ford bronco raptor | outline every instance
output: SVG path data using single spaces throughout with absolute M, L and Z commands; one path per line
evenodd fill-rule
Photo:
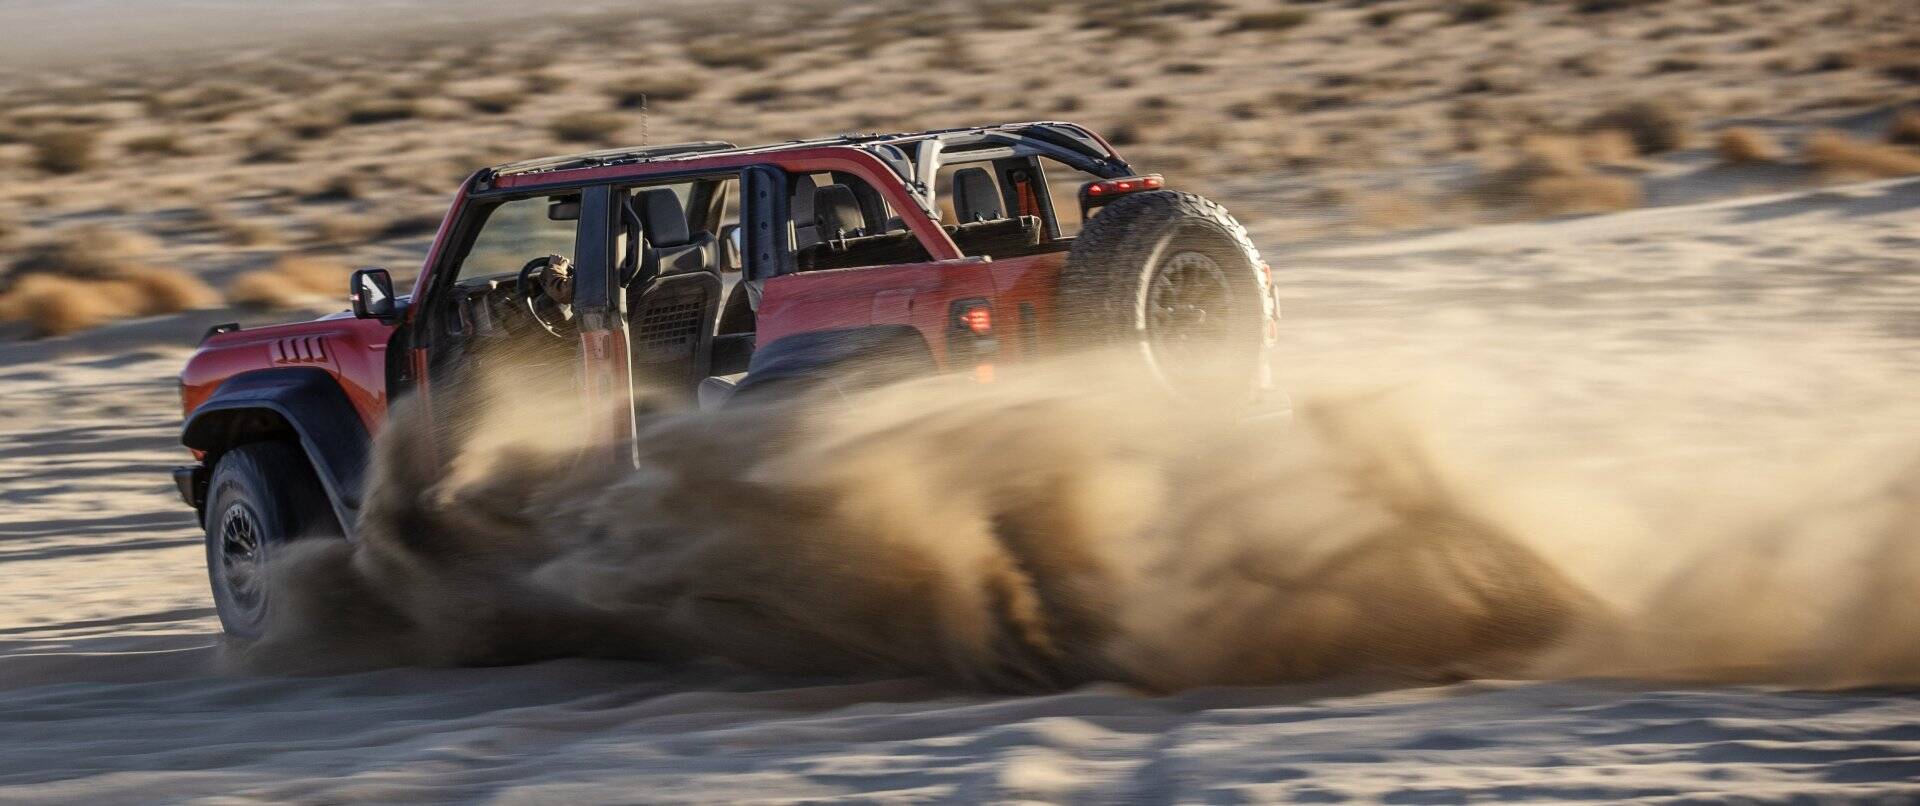
M 276 547 L 294 538 L 353 535 L 372 440 L 397 395 L 429 396 L 470 368 L 488 345 L 537 341 L 570 357 L 579 395 L 598 405 L 634 404 L 636 387 L 678 395 L 685 404 L 712 408 L 804 385 L 872 383 L 871 366 L 899 373 L 959 371 L 991 383 L 994 367 L 1081 348 L 1121 345 L 1176 391 L 1200 349 L 1241 364 L 1250 395 L 1263 387 L 1277 316 L 1270 273 L 1239 224 L 1219 205 L 1135 170 L 1100 136 L 1076 124 L 1037 122 L 903 134 L 846 136 L 754 147 L 708 142 L 609 150 L 507 164 L 477 171 L 460 187 L 408 294 L 396 294 L 388 271 L 362 268 L 348 279 L 351 310 L 309 322 L 243 330 L 233 324 L 213 327 L 182 372 L 183 442 L 198 462 L 173 472 L 181 495 L 203 520 L 213 593 L 224 629 L 239 638 L 258 634 L 268 601 L 261 569 Z

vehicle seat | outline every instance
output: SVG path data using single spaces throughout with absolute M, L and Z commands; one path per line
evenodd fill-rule
M 821 242 L 842 241 L 867 235 L 865 219 L 854 191 L 845 184 L 832 184 L 819 189 L 814 196 L 815 229 Z
M 820 242 L 815 213 L 815 202 L 817 191 L 815 180 L 809 175 L 798 175 L 793 177 L 793 187 L 790 193 L 789 210 L 793 227 L 793 249 L 797 251 L 805 249 Z
M 944 227 L 963 254 L 976 256 L 1007 257 L 1031 252 L 1042 243 L 1041 221 L 1035 216 L 1007 216 L 1000 193 L 987 169 L 975 167 L 956 170 L 953 176 L 953 203 L 958 223 Z
M 646 241 L 655 252 L 660 274 L 665 275 L 716 270 L 717 238 L 710 232 L 691 233 L 687 216 L 676 194 L 671 189 L 657 188 L 642 191 L 636 194 L 634 205 L 643 222 Z
M 669 189 L 652 189 L 635 194 L 632 203 L 645 228 L 639 244 L 643 266 L 658 266 L 658 271 L 626 288 L 630 365 L 635 383 L 658 391 L 691 396 L 698 382 L 708 374 L 711 365 L 712 333 L 724 288 L 714 257 L 717 243 L 711 233 L 689 233 L 688 221 L 677 197 Z
M 987 169 L 975 167 L 957 170 L 952 177 L 953 187 L 953 202 L 959 225 L 1005 218 L 999 191 Z

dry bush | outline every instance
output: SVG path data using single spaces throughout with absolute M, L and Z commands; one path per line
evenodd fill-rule
M 1519 208 L 1532 215 L 1555 215 L 1615 211 L 1639 206 L 1643 198 L 1639 183 L 1629 178 L 1596 173 L 1590 166 L 1590 138 L 1559 135 L 1534 135 L 1523 139 L 1508 165 L 1483 177 L 1473 192 L 1484 205 L 1499 208 Z
M 744 39 L 731 39 L 699 40 L 687 43 L 684 48 L 687 57 L 696 63 L 709 68 L 740 68 L 756 71 L 765 68 L 768 62 L 762 51 L 764 44 Z
M 565 142 L 605 144 L 628 126 L 628 119 L 620 114 L 597 112 L 580 112 L 560 116 L 549 122 L 548 129 L 558 139 Z
M 1804 145 L 1804 155 L 1808 161 L 1823 171 L 1837 176 L 1882 178 L 1920 174 L 1920 154 L 1897 146 L 1861 141 L 1835 130 L 1825 129 L 1811 133 Z
M 613 102 L 614 106 L 621 109 L 637 109 L 647 104 L 685 100 L 694 96 L 699 89 L 698 80 L 692 76 L 681 74 L 650 74 L 648 75 L 632 76 L 608 83 L 601 89 Z
M 116 277 L 141 266 L 158 250 L 158 242 L 143 234 L 95 226 L 70 229 L 51 239 L 28 246 L 19 253 L 0 277 L 2 282 L 33 274 L 54 274 L 70 278 L 92 280 Z
M 357 171 L 344 171 L 327 177 L 311 189 L 302 194 L 302 198 L 309 201 L 346 201 L 362 199 L 367 196 L 367 178 L 364 173 Z
M 401 98 L 363 98 L 348 104 L 344 111 L 344 122 L 353 125 L 366 125 L 410 119 L 418 115 L 419 111 L 418 106 L 413 100 Z
M 1780 159 L 1783 153 L 1777 142 L 1767 133 L 1748 127 L 1731 127 L 1720 132 L 1716 139 L 1716 150 L 1722 163 L 1729 165 L 1743 165 L 1771 163 Z
M 1372 230 L 1387 231 L 1412 229 L 1427 226 L 1434 221 L 1435 210 L 1425 201 L 1402 192 L 1388 193 L 1369 193 L 1356 198 L 1353 203 L 1356 218 L 1362 226 Z
M 241 307 L 274 309 L 297 308 L 317 303 L 335 301 L 345 293 L 351 271 L 347 265 L 335 261 L 299 256 L 284 256 L 269 268 L 245 273 L 235 278 L 226 288 L 225 297 L 228 304 Z
M 30 139 L 33 156 L 33 164 L 41 170 L 53 174 L 72 174 L 87 170 L 93 167 L 97 135 L 93 130 L 78 128 L 66 128 L 33 135 Z
M 4 293 L 0 293 L 0 320 L 28 323 L 37 336 L 59 335 L 134 316 L 156 315 L 212 305 L 218 299 L 204 283 L 187 274 L 146 264 L 143 259 L 155 249 L 152 241 L 142 236 L 99 228 L 81 228 L 27 249 L 8 267 Z
M 1673 104 L 1654 100 L 1639 100 L 1606 110 L 1588 119 L 1583 127 L 1590 131 L 1615 129 L 1627 132 L 1631 136 L 1639 155 L 1649 155 L 1671 151 L 1684 145 L 1689 124 L 1685 116 Z
M 1511 9 L 1510 5 L 1502 0 L 1468 0 L 1455 5 L 1450 16 L 1451 21 L 1456 24 L 1483 22 L 1507 14 Z
M 284 234 L 271 222 L 255 219 L 241 219 L 228 217 L 221 220 L 216 225 L 226 242 L 235 246 L 250 247 L 259 247 L 275 245 L 284 241 Z
M 1911 108 L 1901 110 L 1896 114 L 1886 134 L 1886 138 L 1889 143 L 1904 145 L 1920 145 L 1920 109 Z
M 149 267 L 135 270 L 123 277 L 101 280 L 85 280 L 46 274 L 33 274 L 22 278 L 0 297 L 0 321 L 26 322 L 36 336 L 57 336 L 95 327 L 115 320 L 175 312 L 213 305 L 217 297 L 200 280 L 180 272 Z
M 382 224 L 377 220 L 367 216 L 349 215 L 344 214 L 321 217 L 314 222 L 314 237 L 321 243 L 332 245 L 351 245 L 368 242 L 380 231 Z
M 502 114 L 512 111 L 525 101 L 529 92 L 520 88 L 504 88 L 472 93 L 461 98 L 473 111 L 483 114 Z
M 544 70 L 537 70 L 528 73 L 521 79 L 530 92 L 543 95 L 555 92 L 566 87 L 570 81 L 567 77 L 558 73 Z
M 163 131 L 127 140 L 123 145 L 124 150 L 130 154 L 150 156 L 181 156 L 191 153 L 175 131 Z
M 761 105 L 770 103 L 779 99 L 786 94 L 786 89 L 777 83 L 768 82 L 745 87 L 734 93 L 731 99 L 736 103 L 755 105 Z
M 341 127 L 344 122 L 344 112 L 333 109 L 307 109 L 280 124 L 285 131 L 298 139 L 312 140 L 326 137 Z
M 1307 12 L 1298 10 L 1278 10 L 1242 14 L 1227 28 L 1227 32 L 1254 31 L 1280 31 L 1295 28 L 1307 22 L 1311 18 Z
M 293 140 L 279 131 L 260 131 L 247 136 L 242 143 L 242 161 L 248 163 L 285 163 L 294 161 L 299 157 Z
M 1636 208 L 1642 204 L 1643 196 L 1639 183 L 1624 177 L 1590 174 L 1574 176 L 1547 176 L 1532 180 L 1524 185 L 1524 192 L 1533 210 L 1541 215 L 1554 215 L 1608 212 Z

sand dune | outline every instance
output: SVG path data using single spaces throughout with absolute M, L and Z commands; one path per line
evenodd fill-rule
M 959 694 L 913 679 L 782 678 L 711 664 L 676 666 L 577 660 L 505 668 L 393 669 L 329 677 L 242 676 L 224 670 L 192 520 L 175 499 L 164 469 L 180 460 L 173 383 L 179 348 L 91 354 L 82 340 L 9 347 L 0 374 L 0 732 L 0 800 L 31 802 L 254 802 L 376 800 L 535 802 L 901 799 L 1183 802 L 1534 800 L 1908 798 L 1920 776 L 1920 703 L 1898 690 L 1819 692 L 1652 682 L 1474 682 L 1434 686 L 1371 678 L 1282 687 L 1206 688 L 1153 697 L 1105 683 L 1033 698 Z M 1920 183 L 1908 180 L 1731 203 L 1492 228 L 1338 248 L 1268 250 L 1289 281 L 1283 376 L 1307 387 L 1363 364 L 1416 380 L 1450 376 L 1453 404 L 1430 413 L 1477 454 L 1555 473 L 1616 495 L 1699 503 L 1714 489 L 1740 490 L 1729 466 L 1763 481 L 1837 447 L 1889 446 L 1916 438 L 1910 392 L 1920 375 L 1915 248 L 1920 242 Z M 1599 506 L 1554 510 L 1565 541 L 1541 549 L 1591 580 L 1636 579 L 1656 588 L 1648 551 L 1603 550 L 1581 536 L 1621 534 Z M 1723 501 L 1763 510 L 1779 492 Z M 1712 427 L 1739 411 L 1739 434 Z M 1567 434 L 1579 435 L 1584 455 L 1567 456 Z M 1655 537 L 1682 540 L 1677 520 Z

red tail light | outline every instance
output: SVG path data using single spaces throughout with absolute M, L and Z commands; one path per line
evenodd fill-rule
M 1079 195 L 1083 213 L 1105 203 L 1113 198 L 1137 192 L 1156 190 L 1164 188 L 1164 178 L 1157 174 L 1149 174 L 1088 182 L 1081 187 Z
M 976 336 L 986 336 L 992 333 L 992 320 L 990 307 L 975 307 L 965 310 L 960 316 L 961 324 Z

